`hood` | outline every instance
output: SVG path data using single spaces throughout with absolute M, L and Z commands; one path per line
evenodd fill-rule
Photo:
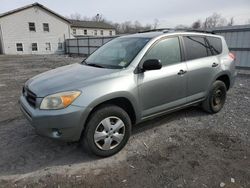
M 34 77 L 27 81 L 25 85 L 27 87 L 39 97 L 44 97 L 50 94 L 52 94 L 64 91 L 75 90 L 80 90 L 85 84 L 89 84 L 90 82 L 95 81 L 102 79 L 104 79 L 107 77 L 112 77 L 112 73 L 116 73 L 121 71 L 118 69 L 109 69 L 93 67 L 80 64 L 71 64 L 73 65 L 69 65 L 58 68 L 45 72 Z

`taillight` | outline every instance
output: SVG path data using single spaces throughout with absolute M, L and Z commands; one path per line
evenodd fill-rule
M 235 59 L 236 58 L 234 53 L 230 52 L 229 55 L 234 61 Z

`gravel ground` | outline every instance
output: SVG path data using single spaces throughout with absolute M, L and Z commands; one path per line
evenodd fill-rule
M 72 58 L 65 56 L 0 56 L 0 163 L 0 187 L 111 187 L 195 187 L 199 188 L 214 187 L 250 187 L 250 75 L 248 71 L 241 72 L 237 78 L 234 88 L 229 91 L 227 101 L 222 111 L 214 115 L 210 115 L 202 111 L 197 107 L 193 107 L 177 112 L 134 126 L 132 135 L 126 147 L 117 155 L 103 159 L 88 155 L 82 151 L 77 143 L 67 143 L 59 142 L 38 136 L 22 115 L 17 102 L 24 82 L 30 77 L 47 70 L 71 63 L 80 62 L 81 58 Z

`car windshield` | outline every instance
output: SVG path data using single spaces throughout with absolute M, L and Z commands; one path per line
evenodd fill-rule
M 92 66 L 106 68 L 111 68 L 120 69 L 128 66 L 140 51 L 147 43 L 150 39 L 148 38 L 131 37 L 131 38 L 126 37 L 124 38 L 117 38 L 107 43 L 98 49 L 85 60 L 85 64 Z

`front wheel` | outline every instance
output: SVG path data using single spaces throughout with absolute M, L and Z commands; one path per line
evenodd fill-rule
M 203 101 L 202 106 L 202 108 L 206 111 L 210 113 L 216 113 L 220 111 L 223 107 L 225 103 L 226 100 L 227 90 L 225 83 L 219 80 L 216 80 L 213 84 L 211 89 L 205 101 Z
M 85 128 L 83 137 L 81 142 L 85 148 L 92 153 L 99 156 L 106 157 L 110 156 L 120 151 L 126 144 L 130 136 L 131 130 L 131 121 L 127 113 L 121 108 L 117 106 L 110 105 L 104 106 L 98 109 L 91 115 Z

